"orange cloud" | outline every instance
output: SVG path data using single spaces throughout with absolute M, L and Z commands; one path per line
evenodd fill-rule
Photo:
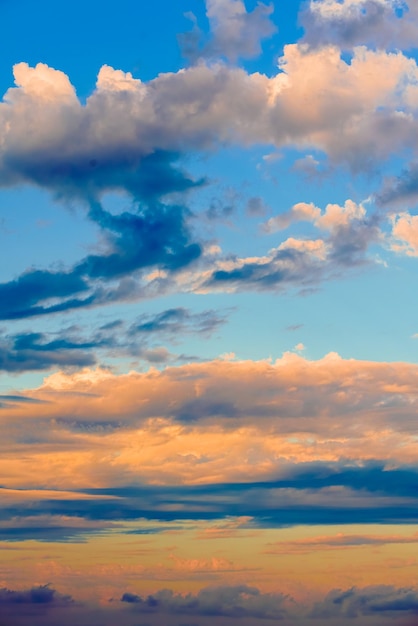
M 346 360 L 332 353 L 317 361 L 310 361 L 297 354 L 287 353 L 276 361 L 230 361 L 224 359 L 119 376 L 99 369 L 70 374 L 59 373 L 46 378 L 42 387 L 24 392 L 34 403 L 10 401 L 0 413 L 2 432 L 0 470 L 8 487 L 37 487 L 41 479 L 45 486 L 56 489 L 123 484 L 138 480 L 156 484 L 200 483 L 259 479 L 279 476 L 288 463 L 320 461 L 333 462 L 341 459 L 366 460 L 381 459 L 389 463 L 413 463 L 418 457 L 418 444 L 415 437 L 415 417 L 417 408 L 418 366 L 406 363 L 387 363 Z

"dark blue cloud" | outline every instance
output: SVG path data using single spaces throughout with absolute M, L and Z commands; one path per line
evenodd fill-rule
M 21 395 L 11 395 L 5 394 L 0 396 L 0 408 L 5 405 L 12 404 L 24 403 L 35 404 L 41 404 L 45 401 L 37 399 Z
M 61 606 L 73 603 L 71 596 L 63 595 L 59 593 L 48 585 L 42 585 L 44 586 L 32 587 L 30 590 L 16 591 L 5 588 L 0 589 L 0 606 L 29 604 L 36 605 L 52 604 Z
M 0 370 L 17 373 L 27 371 L 46 370 L 53 366 L 68 367 L 82 367 L 94 365 L 96 361 L 95 356 L 88 353 L 96 344 L 89 342 L 82 342 L 72 341 L 68 338 L 62 337 L 52 340 L 48 340 L 48 336 L 43 333 L 20 333 L 0 340 Z
M 196 181 L 189 177 L 184 170 L 172 165 L 182 157 L 180 153 L 171 151 L 157 150 L 147 155 L 141 154 L 130 154 L 129 149 L 125 148 L 110 154 L 100 154 L 80 155 L 69 160 L 65 157 L 60 159 L 55 151 L 49 157 L 46 153 L 33 160 L 30 154 L 24 163 L 20 156 L 19 162 L 12 163 L 11 156 L 8 160 L 9 168 L 20 173 L 24 179 L 53 192 L 61 199 L 75 198 L 85 200 L 97 199 L 104 193 L 110 191 L 125 191 L 136 200 L 147 203 L 174 192 L 183 192 L 205 183 L 204 178 Z
M 96 607 L 78 602 L 70 596 L 58 592 L 48 585 L 34 587 L 19 592 L 5 588 L 0 590 L 1 626 L 72 626 L 76 624 L 83 626 L 113 626 L 118 623 L 128 626 L 202 626 L 214 625 L 232 626 L 243 623 L 249 626 L 257 626 L 261 623 L 306 626 L 313 624 L 349 625 L 360 626 L 398 623 L 399 619 L 408 618 L 400 623 L 416 624 L 418 591 L 413 588 L 397 588 L 393 586 L 355 587 L 345 590 L 333 590 L 316 603 L 295 601 L 292 597 L 278 590 L 271 593 L 264 592 L 251 584 L 245 582 L 241 584 L 209 586 L 181 594 L 170 589 L 160 589 L 149 595 L 128 591 L 109 600 L 109 604 Z
M 195 314 L 184 308 L 172 308 L 164 311 L 154 316 L 141 316 L 137 320 L 129 329 L 129 334 L 135 334 L 146 335 L 151 333 L 155 333 L 167 335 L 177 335 L 178 333 L 191 332 L 206 335 L 210 334 L 217 330 L 225 321 L 225 316 L 218 312 L 211 310 L 207 310 L 201 313 Z
M 73 299 L 73 295 L 87 292 L 89 288 L 84 278 L 73 271 L 65 272 L 56 272 L 44 270 L 31 270 L 24 273 L 19 277 L 9 282 L 0 284 L 0 320 L 17 319 L 41 314 L 48 311 L 53 312 L 61 310 L 65 301 L 68 308 L 89 304 L 90 298 L 82 299 Z M 62 305 L 40 305 L 39 303 L 47 301 L 52 298 L 64 299 Z
M 190 593 L 185 595 L 177 594 L 169 590 L 163 590 L 151 595 L 144 597 L 127 592 L 122 595 L 121 602 L 131 604 L 137 613 L 156 613 L 173 615 L 177 614 L 198 616 L 244 618 L 271 619 L 280 620 L 287 616 L 285 605 L 286 596 L 282 594 L 263 594 L 257 588 L 246 585 L 233 586 L 205 587 L 195 595 Z
M 141 315 L 131 324 L 127 324 L 120 318 L 91 331 L 89 339 L 84 338 L 82 328 L 73 326 L 54 333 L 24 332 L 13 335 L 6 335 L 0 339 L 0 371 L 17 372 L 45 370 L 57 365 L 62 368 L 91 366 L 96 364 L 99 350 L 103 360 L 108 353 L 114 356 L 128 353 L 149 362 L 165 362 L 169 360 L 197 360 L 194 356 L 174 355 L 167 351 L 158 351 L 158 341 L 162 340 L 177 343 L 185 334 L 198 334 L 206 339 L 226 322 L 226 314 L 212 310 L 207 310 L 200 313 L 194 313 L 184 308 L 172 308 L 153 315 Z
M 114 281 L 129 277 L 135 272 L 154 267 L 170 273 L 175 272 L 197 260 L 201 254 L 201 244 L 194 242 L 186 223 L 186 210 L 182 206 L 156 205 L 142 209 L 136 214 L 126 212 L 116 217 L 96 204 L 90 213 L 90 217 L 99 224 L 107 236 L 108 250 L 104 254 L 88 255 L 67 272 L 59 272 L 34 270 L 25 273 L 15 280 L 0 285 L 0 319 L 5 320 L 19 319 L 77 309 L 132 298 L 138 298 L 143 295 L 140 286 L 133 283 L 126 289 L 115 286 Z M 59 299 L 58 303 L 50 303 L 52 299 Z M 133 293 L 136 286 L 137 294 Z
M 168 202 L 162 199 L 174 193 L 181 194 L 194 187 L 204 184 L 204 180 L 193 181 L 183 170 L 173 164 L 179 155 L 166 152 L 156 152 L 144 158 L 134 167 L 123 170 L 123 175 L 117 165 L 113 164 L 101 167 L 99 161 L 92 160 L 87 167 L 72 166 L 64 170 L 45 167 L 45 186 L 57 190 L 64 199 L 77 195 L 89 206 L 88 217 L 100 227 L 107 243 L 104 253 L 88 255 L 66 271 L 30 269 L 15 279 L 0 285 L 0 319 L 9 320 L 55 313 L 143 296 L 140 284 L 121 285 L 120 281 L 151 267 L 171 273 L 191 264 L 200 257 L 202 251 L 200 243 L 195 240 L 188 223 L 191 214 L 185 205 Z M 132 210 L 116 214 L 106 211 L 101 205 L 99 199 L 100 194 L 114 189 L 127 191 L 133 202 Z M 41 185 L 43 179 L 38 171 L 36 179 Z
M 413 467 L 386 470 L 382 464 L 372 463 L 355 467 L 317 463 L 301 466 L 289 466 L 285 477 L 267 482 L 210 484 L 204 485 L 160 486 L 148 485 L 83 490 L 83 497 L 77 498 L 75 493 L 71 499 L 27 500 L 1 508 L 0 515 L 4 528 L 7 520 L 22 519 L 21 528 L 27 527 L 29 533 L 34 517 L 46 515 L 76 517 L 81 519 L 104 522 L 130 521 L 144 519 L 165 522 L 179 520 L 208 520 L 246 516 L 252 518 L 247 527 L 281 527 L 304 524 L 311 525 L 398 523 L 418 523 L 418 498 L 416 487 L 418 480 L 418 469 Z M 24 518 L 31 516 L 31 522 L 25 527 Z M 86 498 L 84 494 L 91 494 L 91 499 Z M 105 495 L 106 499 L 96 498 Z
M 316 604 L 311 613 L 311 617 L 325 619 L 337 619 L 344 616 L 352 619 L 362 616 L 370 615 L 392 618 L 403 615 L 418 615 L 418 591 L 411 588 L 399 588 L 381 585 L 361 589 L 354 587 L 346 591 L 334 590 L 327 595 L 322 602 Z

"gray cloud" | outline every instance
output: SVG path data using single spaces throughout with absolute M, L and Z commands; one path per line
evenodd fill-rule
M 392 586 L 371 586 L 363 589 L 353 588 L 346 591 L 337 590 L 330 592 L 326 598 L 315 606 L 311 614 L 313 618 L 332 619 L 337 619 L 344 616 L 353 619 L 363 616 L 374 615 L 391 618 L 402 615 L 418 615 L 418 591 L 411 588 L 396 588 Z
M 170 590 L 163 590 L 144 598 L 132 593 L 123 594 L 121 601 L 132 605 L 136 613 L 145 613 L 176 614 L 198 616 L 245 618 L 270 619 L 280 620 L 287 616 L 286 595 L 261 593 L 257 588 L 244 585 L 227 587 L 208 587 L 201 590 L 195 595 L 191 594 L 183 595 L 174 593 Z
M 116 623 L 122 623 L 127 626 L 162 626 L 212 626 L 217 623 L 227 626 L 243 623 L 247 626 L 257 626 L 262 622 L 268 624 L 284 623 L 289 625 L 308 626 L 321 620 L 321 624 L 350 624 L 354 626 L 376 626 L 385 623 L 392 624 L 394 619 L 416 615 L 417 590 L 413 588 L 405 589 L 392 586 L 382 586 L 334 590 L 318 602 L 296 602 L 292 597 L 279 592 L 267 593 L 249 584 L 205 587 L 197 592 L 188 592 L 183 595 L 168 589 L 160 589 L 148 596 L 129 591 L 99 607 L 84 605 L 56 591 L 48 585 L 21 591 L 2 589 L 0 594 L 6 601 L 0 602 L 4 621 L 0 621 L 1 626 L 55 626 L 59 623 L 65 626 L 71 626 L 76 623 L 85 626 L 97 625 L 112 626 Z
M 22 605 L 45 605 L 64 606 L 73 602 L 71 596 L 63 595 L 59 593 L 48 585 L 42 585 L 44 586 L 32 587 L 30 590 L 16 591 L 5 588 L 0 589 L 0 606 Z
M 137 522 L 139 529 L 143 519 L 164 523 L 185 520 L 216 520 L 244 516 L 249 519 L 242 528 L 272 528 L 300 525 L 377 524 L 411 524 L 418 522 L 416 490 L 417 469 L 408 467 L 390 471 L 378 462 L 354 466 L 343 462 L 330 464 L 317 462 L 313 463 L 287 464 L 283 478 L 269 481 L 170 486 L 136 485 L 102 488 L 88 488 L 55 496 L 53 491 L 46 492 L 43 499 L 25 493 L 15 494 L 0 510 L 0 537 L 8 542 L 31 539 L 45 541 L 51 528 L 51 540 L 79 541 L 81 537 L 107 531 L 123 521 Z M 131 523 L 128 533 L 134 530 Z
M 399 0 L 359 0 L 355 2 L 349 2 L 345 0 L 341 2 L 328 3 L 323 0 L 310 0 L 300 15 L 300 21 L 305 30 L 304 41 L 314 46 L 323 46 L 330 43 L 335 44 L 345 49 L 350 49 L 357 45 L 367 45 L 382 48 L 403 49 L 416 47 L 418 32 L 418 8 L 415 1 L 406 2 Z
M 376 201 L 380 206 L 391 209 L 395 209 L 399 208 L 404 209 L 409 209 L 416 205 L 418 201 L 418 163 L 414 162 L 398 176 L 386 179 L 381 189 L 376 195 Z
M 206 13 L 209 23 L 209 33 L 206 37 L 199 27 L 194 14 L 187 14 L 194 24 L 192 30 L 179 36 L 179 42 L 185 57 L 193 61 L 203 58 L 225 58 L 232 61 L 242 58 L 246 59 L 258 56 L 261 52 L 261 41 L 272 36 L 277 30 L 270 17 L 274 9 L 273 3 L 268 5 L 261 2 L 251 11 L 247 11 L 244 0 L 206 0 Z
M 188 225 L 189 211 L 184 205 L 165 204 L 157 199 L 166 192 L 181 192 L 194 184 L 185 174 L 173 167 L 172 161 L 175 156 L 171 154 L 156 153 L 143 159 L 141 167 L 145 169 L 135 189 L 130 192 L 138 194 L 134 211 L 125 211 L 116 215 L 105 210 L 97 200 L 90 199 L 88 216 L 102 231 L 106 249 L 99 254 L 89 254 L 67 271 L 44 270 L 30 269 L 11 281 L 0 284 L 0 319 L 9 320 L 62 312 L 75 309 L 101 305 L 111 302 L 144 297 L 144 286 L 141 282 L 141 273 L 148 268 L 158 268 L 161 272 L 174 273 L 196 261 L 201 255 L 201 245 L 194 238 Z M 63 190 L 63 185 L 70 185 L 69 193 L 89 194 L 91 184 L 75 175 L 67 174 L 56 183 L 56 190 Z M 105 186 L 109 182 L 105 176 Z

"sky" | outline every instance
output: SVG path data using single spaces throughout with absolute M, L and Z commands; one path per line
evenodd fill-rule
M 0 430 L 0 626 L 354 626 L 416 626 L 418 622 L 418 289 L 418 0 L 284 0 L 267 3 L 251 0 L 59 1 L 0 0 Z

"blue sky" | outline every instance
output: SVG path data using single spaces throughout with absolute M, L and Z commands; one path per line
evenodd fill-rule
M 418 613 L 417 544 L 417 448 L 418 329 L 417 312 L 418 202 L 418 3 L 414 0 L 317 0 L 266 3 L 249 0 L 162 0 L 152 3 L 121 0 L 117 3 L 0 0 L 1 69 L 0 74 L 0 281 L 0 609 L 13 626 L 67 624 L 185 625 L 282 623 L 290 624 L 412 625 Z

